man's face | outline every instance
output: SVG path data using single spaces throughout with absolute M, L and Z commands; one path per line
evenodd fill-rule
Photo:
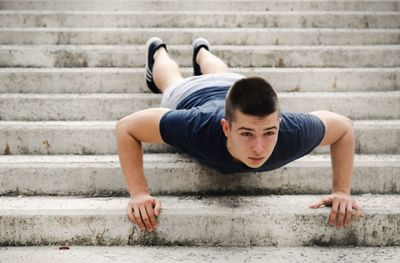
M 233 157 L 247 165 L 248 167 L 257 168 L 263 165 L 271 155 L 276 144 L 278 137 L 279 125 L 280 119 L 278 111 L 275 112 L 265 117 L 261 118 L 254 116 L 244 114 L 238 110 L 236 112 L 236 119 L 229 125 L 228 120 L 222 119 L 221 123 L 225 134 L 228 139 L 227 146 L 229 151 Z

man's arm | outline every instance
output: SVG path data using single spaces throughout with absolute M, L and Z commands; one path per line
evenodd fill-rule
M 121 119 L 117 124 L 115 131 L 117 141 L 119 158 L 122 171 L 124 175 L 127 186 L 132 199 L 128 204 L 128 216 L 131 221 L 139 226 L 143 230 L 153 231 L 157 225 L 156 218 L 160 213 L 160 201 L 150 195 L 146 179 L 144 175 L 143 166 L 143 159 L 142 142 L 151 143 L 163 143 L 159 130 L 160 118 L 170 109 L 160 108 L 154 108 L 136 112 Z
M 318 111 L 310 113 L 321 119 L 325 125 L 325 134 L 319 146 L 330 145 L 331 158 L 332 164 L 332 194 L 310 205 L 311 208 L 317 208 L 323 205 L 333 206 L 329 217 L 329 224 L 332 225 L 336 224 L 338 228 L 350 226 L 352 214 L 352 208 L 356 209 L 355 219 L 358 220 L 361 215 L 361 210 L 355 201 L 350 198 L 351 189 L 354 151 L 355 146 L 354 137 L 354 132 L 351 120 L 341 115 L 332 112 L 324 111 Z

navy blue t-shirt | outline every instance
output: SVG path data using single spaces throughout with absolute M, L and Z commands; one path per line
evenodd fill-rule
M 171 110 L 164 114 L 160 121 L 160 131 L 163 141 L 174 147 L 179 151 L 187 154 L 198 160 L 200 163 L 224 173 L 249 172 L 254 172 L 269 171 L 278 168 L 307 154 L 320 144 L 325 132 L 325 127 L 322 121 L 317 117 L 311 114 L 299 113 L 282 112 L 280 126 L 277 143 L 271 155 L 265 163 L 260 168 L 251 168 L 233 158 L 228 151 L 226 145 L 227 139 L 223 132 L 221 124 L 221 119 L 225 117 L 225 97 L 227 92 L 230 87 L 212 87 L 203 89 L 193 93 L 180 102 L 176 110 Z

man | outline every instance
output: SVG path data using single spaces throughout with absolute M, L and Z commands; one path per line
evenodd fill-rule
M 333 183 L 332 194 L 310 205 L 310 208 L 317 208 L 323 205 L 332 206 L 328 221 L 330 225 L 335 225 L 339 228 L 350 226 L 353 208 L 355 211 L 354 219 L 359 220 L 362 211 L 350 196 L 354 149 L 354 134 L 351 121 L 347 118 L 335 113 L 324 111 L 316 111 L 309 114 L 280 112 L 278 97 L 272 87 L 264 79 L 256 77 L 246 78 L 241 75 L 229 72 L 226 64 L 210 52 L 210 45 L 206 39 L 198 38 L 193 43 L 193 60 L 194 76 L 185 79 L 181 76 L 178 64 L 168 56 L 166 44 L 159 38 L 151 38 L 147 43 L 146 80 L 149 89 L 155 93 L 163 93 L 161 107 L 139 111 L 123 118 L 117 123 L 116 132 L 120 163 L 130 193 L 132 198 L 128 204 L 128 218 L 143 230 L 154 231 L 157 224 L 156 217 L 160 216 L 161 206 L 160 201 L 150 195 L 143 169 L 143 156 L 141 143 L 167 143 L 190 155 L 201 163 L 224 173 L 268 171 L 282 166 L 309 153 L 317 146 L 330 145 L 333 175 Z

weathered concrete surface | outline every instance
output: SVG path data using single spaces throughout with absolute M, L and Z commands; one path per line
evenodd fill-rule
M 400 19 L 398 11 L 388 11 L 382 12 L 374 11 L 370 12 L 350 11 L 278 11 L 252 11 L 248 12 L 244 11 L 229 12 L 213 11 L 172 11 L 122 11 L 118 12 L 66 11 L 0 11 L 0 27 L 162 27 L 221 27 L 225 28 L 246 27 L 264 27 L 307 28 L 307 27 L 318 28 L 400 28 Z
M 145 83 L 144 76 L 144 68 L 0 68 L 0 93 L 64 93 L 150 93 Z M 233 68 L 230 70 L 248 76 L 259 76 L 265 78 L 279 92 L 340 92 L 391 91 L 400 90 L 400 68 Z M 182 68 L 182 72 L 185 77 L 193 74 L 193 68 Z
M 102 195 L 127 194 L 116 155 L 99 157 L 94 154 L 115 154 L 116 148 L 113 131 L 117 117 L 125 112 L 114 106 L 123 103 L 127 114 L 129 108 L 148 107 L 151 95 L 140 94 L 128 95 L 125 100 L 115 93 L 136 93 L 146 91 L 143 79 L 144 43 L 150 36 L 159 35 L 167 41 L 171 55 L 184 67 L 191 67 L 191 41 L 200 34 L 210 39 L 213 50 L 233 67 L 246 67 L 237 71 L 271 78 L 278 91 L 330 91 L 387 91 L 391 93 L 356 95 L 352 93 L 330 95 L 286 94 L 286 104 L 300 109 L 300 100 L 309 107 L 325 105 L 328 109 L 342 109 L 346 103 L 353 109 L 345 112 L 354 118 L 379 120 L 356 121 L 356 152 L 380 154 L 376 156 L 356 156 L 353 185 L 354 192 L 398 193 L 394 195 L 357 197 L 365 213 L 364 218 L 349 229 L 337 230 L 327 225 L 328 208 L 312 210 L 306 207 L 319 196 L 193 197 L 161 197 L 163 206 L 159 229 L 153 234 L 140 233 L 126 218 L 126 198 L 91 198 L 0 197 L 0 245 L 47 245 L 51 244 L 108 245 L 129 245 L 250 246 L 254 245 L 269 246 L 352 246 L 400 246 L 399 155 L 385 156 L 381 153 L 399 154 L 399 100 L 398 93 L 400 65 L 400 21 L 398 1 L 330 1 L 326 0 L 278 1 L 120 1 L 43 1 L 0 1 L 0 9 L 27 9 L 31 11 L 0 11 L 0 44 L 12 44 L 0 48 L 0 93 L 19 93 L 110 93 L 91 95 L 2 95 L 0 112 L 10 120 L 26 119 L 83 120 L 93 114 L 84 104 L 100 111 L 100 117 L 109 122 L 0 122 L 0 154 L 7 154 L 0 158 L 0 194 L 45 194 Z M 159 194 L 245 194 L 326 193 L 331 187 L 329 156 L 312 155 L 273 172 L 260 174 L 220 175 L 178 155 L 149 155 L 145 154 L 145 171 L 153 192 Z M 317 252 L 284 252 L 284 260 L 293 255 L 293 260 L 310 261 L 310 253 L 317 257 L 316 262 L 327 261 L 332 254 L 332 261 L 375 261 L 392 260 L 397 250 L 364 251 L 356 247 L 353 257 L 330 249 L 321 255 Z M 249 255 L 230 251 L 226 254 L 203 252 L 187 252 L 183 258 L 173 252 L 156 252 L 158 259 L 186 260 L 190 256 L 205 261 L 274 259 L 273 247 L 269 250 Z M 145 152 L 177 152 L 166 146 L 146 146 Z M 37 119 L 20 109 L 25 106 L 36 110 Z M 111 260 L 127 258 L 110 251 Z M 50 156 L 13 156 L 17 154 L 46 154 Z M 75 153 L 83 156 L 53 156 L 61 153 Z M 88 113 L 81 115 L 72 112 L 72 107 Z M 22 67 L 23 72 L 3 67 Z M 45 69 L 28 69 L 24 67 L 49 67 Z M 328 151 L 326 147 L 314 152 L 321 153 Z M 103 69 L 87 69 L 90 67 L 108 67 Z M 66 99 L 70 99 L 70 107 L 66 107 Z M 185 74 L 191 74 L 191 69 L 186 68 Z M 137 69 L 118 69 L 122 66 Z M 4 258 L 0 249 L 0 262 Z M 26 260 L 33 261 L 35 254 Z
M 385 44 L 387 45 L 400 43 L 400 29 L 365 29 L 343 28 L 335 29 L 327 28 L 229 28 L 222 30 L 218 28 L 99 28 L 0 28 L 0 44 L 48 44 L 52 45 L 81 44 L 113 44 L 118 45 L 145 44 L 148 39 L 154 36 L 159 36 L 168 44 L 190 44 L 198 35 L 207 38 L 214 45 L 370 45 Z
M 270 1 L 244 0 L 192 1 L 173 0 L 163 1 L 156 1 L 152 0 L 148 1 L 138 0 L 133 1 L 121 0 L 108 1 L 106 0 L 87 0 L 83 2 L 79 1 L 64 0 L 50 1 L 39 1 L 0 0 L 0 9 L 25 10 L 57 10 L 61 11 L 70 10 L 80 11 L 84 10 L 95 11 L 147 11 L 162 10 L 166 11 L 175 10 L 186 10 L 190 11 L 194 10 L 203 11 L 213 10 L 228 11 L 306 11 L 336 11 L 392 11 L 399 10 L 399 6 L 397 1 L 384 1 L 380 0 L 366 1 L 325 1 L 306 0 L 298 1 Z
M 330 208 L 311 209 L 307 206 L 322 196 L 279 196 L 249 197 L 230 196 L 220 197 L 161 197 L 162 211 L 158 219 L 158 228 L 154 233 L 141 232 L 129 222 L 126 213 L 127 198 L 96 198 L 4 197 L 0 198 L 0 226 L 1 232 L 0 245 L 47 245 L 56 244 L 87 245 L 178 245 L 198 246 L 202 245 L 241 246 L 309 246 L 317 245 L 328 246 L 342 245 L 349 246 L 396 246 L 400 245 L 400 195 L 372 195 L 354 196 L 365 213 L 359 222 L 354 222 L 350 228 L 337 229 L 326 224 Z
M 152 94 L 93 94 L 89 95 L 63 94 L 43 95 L 45 94 L 30 94 L 26 95 L 20 94 L 0 94 L 0 120 L 28 120 L 32 121 L 45 120 L 111 120 L 119 119 L 123 117 L 139 110 L 154 107 L 159 107 L 161 99 L 160 95 Z
M 194 160 L 181 155 L 173 154 L 144 154 L 144 170 L 152 194 L 161 195 L 210 194 L 216 195 L 227 194 L 322 194 L 329 193 L 332 188 L 332 173 L 330 155 L 311 155 L 304 157 L 277 170 L 262 173 L 220 174 L 213 170 L 200 165 Z M 97 156 L 11 156 L 0 156 L 0 195 L 64 195 L 87 196 L 103 196 L 128 195 L 117 155 Z M 400 155 L 356 155 L 354 163 L 352 193 L 366 193 L 389 194 L 400 193 Z
M 12 122 L 0 121 L 0 154 L 52 154 L 82 154 L 86 155 L 105 154 L 114 154 L 117 152 L 114 132 L 116 121 L 89 122 L 85 121 L 73 122 Z M 372 120 L 370 121 L 354 121 L 355 134 L 356 140 L 356 153 L 363 154 L 400 154 L 400 149 L 399 144 L 400 120 Z M 145 144 L 143 148 L 147 153 L 177 152 L 170 147 L 167 147 L 163 144 Z M 326 153 L 328 149 L 325 147 L 317 149 L 316 153 Z
M 400 45 L 338 46 L 243 46 L 213 45 L 213 53 L 219 57 L 231 67 L 400 67 Z M 145 45 L 139 45 L 23 45 L 0 45 L 0 67 L 144 67 L 145 61 Z M 192 50 L 190 45 L 169 45 L 169 54 L 177 61 L 180 66 L 192 67 Z
M 250 247 L 246 248 L 240 247 L 154 247 L 133 246 L 113 247 L 90 247 L 70 246 L 70 250 L 59 250 L 59 247 L 53 246 L 47 247 L 8 247 L 0 248 L 0 256 L 5 262 L 22 263 L 29 262 L 33 263 L 74 262 L 78 263 L 90 261 L 95 262 L 112 262 L 117 263 L 134 262 L 149 263 L 158 262 L 162 263 L 177 262 L 204 263 L 215 262 L 246 262 L 263 263 L 267 261 L 279 263 L 302 262 L 318 263 L 323 262 L 358 263 L 374 263 L 378 262 L 387 263 L 398 263 L 400 260 L 400 247 L 353 247 L 349 248 L 341 247 L 332 247 L 328 248 L 322 247 Z
M 161 95 L 155 94 L 17 94 L 13 93 L 11 94 L 0 94 L 0 120 L 10 121 L 11 120 L 33 121 L 76 120 L 88 121 L 97 120 L 116 120 L 137 111 L 149 108 L 160 106 L 161 99 Z M 353 120 L 366 119 L 400 119 L 400 91 L 394 91 L 392 92 L 345 92 L 341 93 L 303 92 L 279 93 L 278 96 L 280 101 L 281 109 L 285 111 L 300 112 L 308 113 L 317 110 L 326 110 L 335 112 L 346 116 Z M 381 105 L 378 107 L 370 107 L 374 105 Z

